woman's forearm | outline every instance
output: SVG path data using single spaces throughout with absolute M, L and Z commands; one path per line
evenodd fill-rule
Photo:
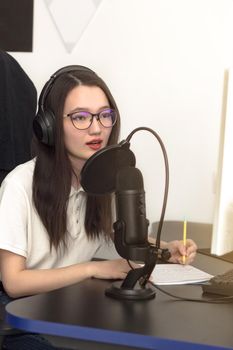
M 71 285 L 91 277 L 107 279 L 124 279 L 130 268 L 126 260 L 120 259 L 105 261 L 93 261 L 81 263 L 65 267 L 50 269 L 38 269 L 32 270 L 26 268 L 25 262 L 25 258 L 11 252 L 2 250 L 0 253 L 1 275 L 4 287 L 8 295 L 14 298 L 29 295 L 46 292 Z
M 70 285 L 91 277 L 91 273 L 90 263 L 82 263 L 84 264 L 73 265 L 68 267 L 55 269 L 41 270 L 23 270 L 16 272 L 5 278 L 2 275 L 4 287 L 9 296 L 15 298 L 23 296 L 46 292 Z

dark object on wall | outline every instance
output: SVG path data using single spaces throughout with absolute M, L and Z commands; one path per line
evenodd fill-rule
M 7 51 L 32 52 L 32 44 L 33 22 L 33 0 L 1 0 L 0 3 L 0 49 Z
M 28 161 L 31 157 L 32 124 L 36 112 L 37 102 L 37 92 L 32 82 L 20 65 L 12 56 L 5 52 L 0 50 L 0 182 L 6 174 L 19 164 Z

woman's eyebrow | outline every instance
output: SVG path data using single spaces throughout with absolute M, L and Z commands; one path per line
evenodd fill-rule
M 69 112 L 69 114 L 81 111 L 85 111 L 90 112 L 90 108 L 86 107 L 77 107 L 75 108 Z M 106 106 L 102 106 L 97 110 L 99 111 L 106 110 L 104 109 L 108 109 L 111 107 L 108 105 L 104 105 Z

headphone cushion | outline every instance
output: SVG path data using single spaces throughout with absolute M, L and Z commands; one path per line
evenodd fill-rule
M 55 122 L 55 118 L 54 114 L 50 111 L 49 110 L 43 111 L 39 110 L 33 122 L 33 129 L 36 136 L 39 141 L 49 146 L 53 146 L 54 144 L 55 136 L 54 138 Z

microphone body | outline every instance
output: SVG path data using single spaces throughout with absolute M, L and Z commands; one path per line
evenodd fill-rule
M 120 255 L 126 258 L 132 258 L 131 252 L 133 251 L 134 258 L 136 252 L 135 247 L 142 248 L 148 247 L 148 228 L 149 222 L 146 217 L 145 200 L 145 194 L 142 175 L 138 168 L 131 167 L 122 168 L 117 174 L 116 181 L 116 190 L 115 194 L 116 208 L 116 216 L 117 220 L 114 225 L 116 237 L 115 238 L 116 248 Z M 120 233 L 121 237 L 118 237 Z

